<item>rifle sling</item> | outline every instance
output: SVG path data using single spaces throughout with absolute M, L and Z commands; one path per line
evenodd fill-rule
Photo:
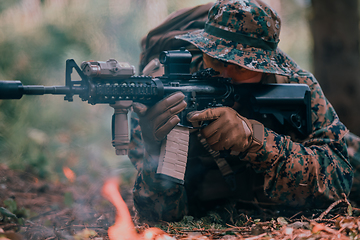
M 216 151 L 212 150 L 206 141 L 201 135 L 198 131 L 197 136 L 200 142 L 206 150 L 210 153 L 218 167 L 222 175 L 232 191 L 234 191 L 236 188 L 235 174 L 234 173 L 230 166 L 224 157 L 222 157 L 219 151 Z

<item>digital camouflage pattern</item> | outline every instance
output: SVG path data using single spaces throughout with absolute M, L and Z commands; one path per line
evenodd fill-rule
M 271 124 L 265 125 L 265 137 L 263 147 L 255 153 L 246 153 L 225 158 L 235 173 L 236 189 L 232 192 L 226 183 L 208 151 L 203 147 L 196 131 L 190 135 L 188 159 L 184 186 L 160 179 L 155 176 L 158 159 L 151 159 L 144 149 L 141 137 L 141 129 L 134 113 L 132 120 L 132 136 L 129 157 L 139 172 L 134 187 L 134 204 L 141 218 L 154 221 L 162 220 L 171 221 L 179 220 L 186 214 L 202 214 L 206 211 L 228 201 L 246 203 L 250 202 L 266 205 L 288 206 L 297 208 L 323 207 L 341 198 L 343 193 L 348 195 L 352 186 L 353 170 L 348 160 L 347 146 L 344 139 L 348 131 L 340 121 L 335 111 L 324 95 L 317 81 L 311 73 L 303 70 L 284 53 L 276 47 L 280 29 L 280 20 L 275 12 L 261 1 L 253 0 L 217 1 L 210 11 L 208 25 L 215 27 L 193 32 L 179 38 L 191 42 L 204 52 L 214 57 L 252 70 L 266 73 L 262 82 L 278 82 L 276 75 L 286 76 L 286 82 L 307 84 L 311 90 L 311 107 L 313 131 L 306 139 L 300 139 L 290 132 L 286 134 L 278 134 L 280 129 L 272 128 Z M 226 40 L 220 36 L 226 36 Z
M 239 191 L 230 196 L 234 201 L 270 202 L 285 206 L 301 208 L 312 207 L 326 207 L 332 202 L 342 198 L 341 193 L 349 194 L 352 185 L 353 173 L 352 168 L 348 160 L 348 156 L 344 137 L 347 132 L 345 127 L 339 120 L 334 110 L 324 96 L 317 81 L 310 73 L 299 69 L 297 78 L 288 79 L 292 83 L 307 83 L 312 91 L 312 109 L 313 133 L 304 141 L 293 140 L 290 136 L 278 134 L 269 128 L 265 128 L 265 141 L 262 149 L 256 153 L 249 153 L 243 157 L 228 160 L 231 164 L 232 168 L 241 171 L 236 171 L 239 175 L 238 185 L 245 184 L 244 188 L 239 186 Z M 133 148 L 130 152 L 129 156 L 132 161 L 137 164 L 138 175 L 134 188 L 134 203 L 140 215 L 147 219 L 172 221 L 181 219 L 185 214 L 195 214 L 190 208 L 198 210 L 200 206 L 205 206 L 207 201 L 205 197 L 209 196 L 209 201 L 214 200 L 213 195 L 227 197 L 222 190 L 227 188 L 226 184 L 216 184 L 212 181 L 214 177 L 206 177 L 207 173 L 214 171 L 214 167 L 203 161 L 204 158 L 209 158 L 208 154 L 201 151 L 198 143 L 190 140 L 188 165 L 185 178 L 186 184 L 184 186 L 164 181 L 155 177 L 157 159 L 150 159 L 144 151 L 141 140 L 141 132 L 137 121 L 134 117 L 132 121 L 133 131 Z M 202 193 L 218 186 L 219 189 L 212 189 L 216 194 L 207 194 Z M 254 169 L 252 178 L 244 173 Z M 197 207 L 187 205 L 189 201 L 194 203 Z M 258 193 L 260 186 L 264 194 Z M 250 167 L 245 164 L 250 163 L 251 169 L 243 170 Z M 209 186 L 208 189 L 200 189 L 205 186 Z M 255 186 L 252 182 L 261 183 Z M 216 180 L 222 181 L 221 177 Z M 190 151 L 202 153 L 197 154 Z M 193 175 L 203 175 L 198 177 Z
M 264 3 L 260 1 L 251 1 L 247 0 L 241 1 L 233 1 L 227 0 L 225 1 L 217 1 L 210 10 L 208 16 L 208 20 L 204 29 L 193 31 L 184 35 L 177 36 L 177 38 L 191 43 L 210 56 L 216 59 L 239 65 L 250 70 L 289 76 L 292 74 L 292 69 L 297 66 L 290 58 L 277 47 L 279 40 L 281 24 L 281 20 L 277 13 Z
M 352 187 L 351 192 L 349 197 L 351 201 L 356 203 L 358 207 L 359 205 L 360 207 L 360 137 L 352 133 L 350 133 L 345 136 L 345 140 L 348 147 L 348 150 L 350 162 L 353 167 L 354 171 L 354 178 Z

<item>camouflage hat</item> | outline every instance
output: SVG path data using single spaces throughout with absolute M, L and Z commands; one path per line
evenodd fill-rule
M 208 14 L 208 19 L 204 29 L 177 36 L 177 38 L 190 42 L 202 51 L 212 57 L 220 60 L 239 65 L 247 69 L 260 72 L 270 73 L 291 76 L 298 67 L 296 63 L 277 47 L 279 41 L 279 37 L 281 24 L 280 18 L 274 10 L 260 0 L 219 0 L 213 5 Z

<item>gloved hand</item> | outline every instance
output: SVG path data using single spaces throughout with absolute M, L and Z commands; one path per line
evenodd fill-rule
M 219 107 L 217 108 L 211 108 L 200 111 L 190 112 L 187 116 L 189 122 L 191 122 L 195 125 L 203 121 L 210 120 L 210 124 L 202 129 L 201 132 L 202 136 L 206 139 L 211 148 L 216 151 L 225 150 L 230 150 L 235 153 L 240 154 L 238 153 L 247 151 L 251 152 L 255 152 L 262 147 L 264 138 L 264 126 L 259 122 L 245 118 L 240 115 L 233 109 L 229 107 Z
M 153 106 L 149 108 L 143 104 L 137 102 L 133 103 L 133 108 L 134 112 L 138 114 L 139 118 L 139 124 L 141 128 L 143 138 L 145 146 L 145 148 L 149 154 L 154 155 L 158 155 L 160 152 L 161 142 L 167 135 L 177 124 L 180 120 L 177 114 L 184 110 L 187 104 L 184 100 L 185 96 L 182 92 L 176 92 L 163 99 Z

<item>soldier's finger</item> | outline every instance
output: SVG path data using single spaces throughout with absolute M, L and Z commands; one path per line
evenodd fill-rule
M 165 112 L 154 118 L 154 123 L 155 129 L 156 129 L 160 127 L 172 117 L 175 115 L 176 115 L 185 109 L 187 105 L 185 101 L 181 101 L 180 103 L 169 109 Z
M 139 117 L 141 117 L 145 115 L 148 108 L 147 106 L 141 103 L 135 102 L 132 104 L 134 112 L 137 114 L 138 114 Z
M 198 111 L 190 112 L 187 116 L 189 122 L 193 122 L 209 120 L 213 120 L 219 118 L 219 117 L 222 113 L 222 112 L 221 108 L 209 108 L 202 111 Z
M 158 129 L 157 129 L 155 133 L 155 137 L 160 140 L 161 140 L 166 137 L 169 133 L 180 121 L 179 117 L 176 114 L 175 116 L 171 117 L 167 122 Z
M 184 100 L 185 96 L 182 92 L 176 92 L 170 95 L 166 98 L 160 101 L 155 105 L 149 109 L 147 115 L 148 115 L 148 119 L 152 119 L 160 114 L 177 105 Z

